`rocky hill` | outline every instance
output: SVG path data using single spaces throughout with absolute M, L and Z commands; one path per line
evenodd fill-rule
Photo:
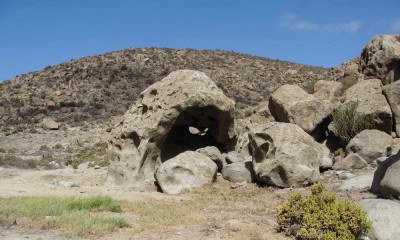
M 332 71 L 321 67 L 313 67 L 289 62 L 258 57 L 232 52 L 216 50 L 196 50 L 188 49 L 182 50 L 159 48 L 144 48 L 142 49 L 128 49 L 74 60 L 54 66 L 49 66 L 42 70 L 18 76 L 11 80 L 0 83 L 0 129 L 7 133 L 13 133 L 27 129 L 32 129 L 46 116 L 50 116 L 58 122 L 72 126 L 93 121 L 105 121 L 111 116 L 117 116 L 123 114 L 145 88 L 167 76 L 170 72 L 180 69 L 190 69 L 204 72 L 215 81 L 227 96 L 235 100 L 239 117 L 246 114 L 245 109 L 267 99 L 280 85 L 287 83 L 296 83 L 305 88 L 317 80 L 332 78 Z

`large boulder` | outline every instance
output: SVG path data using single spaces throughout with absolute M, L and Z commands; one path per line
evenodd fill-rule
M 314 137 L 315 139 L 319 139 L 331 120 L 329 117 L 333 111 L 333 105 L 328 101 L 319 99 L 308 93 L 297 85 L 290 85 L 286 84 L 278 88 L 271 96 L 269 100 L 269 108 L 275 120 L 281 122 L 293 123 L 301 127 L 305 131 Z
M 379 164 L 377 169 L 374 174 L 374 177 L 371 188 L 371 192 L 384 197 L 391 197 L 400 198 L 400 152 L 395 155 L 391 156 Z
M 142 92 L 135 103 L 124 115 L 119 123 L 111 132 L 112 138 L 109 143 L 109 147 L 112 158 L 110 164 L 106 183 L 112 186 L 117 185 L 130 188 L 135 182 L 143 180 L 153 182 L 155 169 L 162 163 L 188 150 L 193 151 L 208 146 L 215 146 L 221 151 L 229 151 L 234 149 L 236 141 L 236 136 L 234 128 L 234 101 L 225 96 L 212 80 L 202 72 L 189 70 L 179 70 L 172 73 L 160 81 L 155 83 Z
M 332 161 L 329 157 L 329 150 L 324 146 L 316 141 L 297 125 L 289 123 L 273 122 L 268 124 L 255 127 L 249 135 L 253 161 L 254 170 L 259 181 L 269 185 L 281 187 L 296 187 L 305 186 L 314 183 L 320 179 L 320 174 L 319 170 L 321 166 L 328 167 L 332 166 Z
M 364 159 L 368 163 L 370 163 L 376 159 L 380 157 L 386 157 L 391 155 L 393 142 L 393 138 L 389 135 L 379 130 L 372 129 L 370 130 L 364 130 L 358 134 L 352 139 L 350 141 L 346 147 L 346 152 L 350 154 L 351 153 L 356 153 Z
M 252 161 L 246 161 L 244 162 L 240 162 L 232 163 L 227 165 L 223 167 L 222 174 L 223 178 L 231 182 L 239 183 L 242 182 L 246 182 L 250 183 L 251 182 L 255 182 L 256 178 L 254 173 Z
M 335 106 L 339 104 L 340 103 L 339 98 L 341 97 L 343 89 L 343 85 L 341 82 L 335 81 L 320 80 L 315 83 L 314 87 L 314 91 L 313 95 L 317 98 L 321 100 L 327 100 L 334 104 Z
M 393 114 L 395 126 L 395 130 L 398 137 L 400 137 L 400 81 L 396 81 L 396 82 L 390 84 L 383 87 L 383 90 L 387 100 L 388 100 L 390 106 Z
M 372 223 L 372 228 L 367 235 L 368 239 L 373 240 L 390 240 L 399 239 L 400 233 L 399 223 L 400 221 L 400 203 L 395 201 L 380 199 L 364 199 L 359 202 L 364 209 L 367 213 L 367 217 Z
M 392 114 L 391 109 L 384 95 L 383 96 L 382 84 L 379 79 L 371 79 L 369 80 L 364 80 L 360 81 L 345 91 L 343 97 L 345 101 L 344 104 L 352 102 L 359 102 L 356 110 L 357 112 L 371 117 L 375 126 L 373 128 L 386 132 L 390 134 L 392 129 Z
M 164 193 L 171 194 L 179 194 L 185 190 L 193 190 L 204 185 L 212 182 L 215 180 L 217 171 L 217 166 L 210 158 L 200 153 L 191 151 L 187 151 L 180 154 L 175 157 L 168 160 L 161 164 L 155 173 L 155 177 L 158 184 Z
M 359 71 L 364 74 L 365 78 L 377 78 L 381 80 L 384 85 L 389 84 L 395 81 L 400 79 L 400 35 L 377 35 L 363 48 L 359 65 Z

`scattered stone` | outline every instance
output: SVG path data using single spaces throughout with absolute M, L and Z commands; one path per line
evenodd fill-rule
M 335 163 L 332 167 L 332 169 L 337 170 L 341 170 L 360 169 L 365 167 L 369 165 L 368 164 L 362 157 L 357 154 L 353 153 L 350 153 L 349 155 L 342 159 L 339 159 L 339 161 Z
M 67 187 L 80 187 L 80 184 L 73 182 L 67 181 L 57 180 L 53 180 L 52 183 L 54 186 Z
M 214 82 L 202 72 L 190 70 L 179 70 L 172 73 L 160 81 L 155 83 L 142 92 L 131 108 L 126 112 L 118 126 L 111 132 L 112 136 L 110 143 L 111 158 L 106 181 L 107 185 L 119 185 L 123 187 L 130 187 L 134 182 L 143 180 L 148 181 L 154 181 L 154 173 L 161 163 L 166 163 L 170 159 L 187 150 L 191 151 L 211 145 L 230 151 L 234 149 L 236 141 L 236 136 L 234 128 L 234 101 L 225 96 L 222 90 L 218 88 Z M 189 127 L 193 127 L 206 133 L 204 136 L 189 133 Z
M 390 240 L 399 239 L 400 233 L 399 223 L 400 221 L 400 203 L 395 201 L 380 199 L 364 199 L 358 202 L 364 209 L 367 213 L 367 218 L 373 223 L 370 232 L 366 235 L 371 240 Z
M 384 132 L 377 130 L 374 129 L 370 130 L 364 130 L 358 134 L 352 139 L 350 141 L 346 147 L 346 151 L 348 154 L 353 153 L 357 153 L 361 157 L 368 163 L 370 163 L 374 160 L 379 157 L 386 157 L 391 155 L 392 150 L 393 140 L 391 136 Z
M 328 101 L 319 99 L 308 93 L 297 85 L 290 85 L 286 84 L 278 88 L 271 96 L 269 100 L 269 108 L 273 117 L 277 121 L 297 124 L 299 126 L 305 131 L 311 135 L 316 139 L 319 139 L 331 120 L 329 117 L 333 111 L 333 105 Z
M 99 169 L 102 168 L 98 165 L 95 165 L 94 168 L 95 169 Z
M 338 188 L 338 190 L 343 191 L 355 191 L 353 190 L 360 191 L 366 191 L 370 189 L 373 178 L 373 174 L 366 174 L 368 175 L 363 175 L 352 178 L 344 181 Z
M 192 190 L 206 184 L 211 183 L 215 180 L 217 171 L 217 166 L 211 159 L 204 155 L 197 152 L 187 151 L 180 154 L 175 157 L 164 162 L 160 165 L 155 174 L 156 181 L 164 193 L 171 194 L 179 194 L 185 190 Z
M 48 117 L 47 117 L 43 118 L 43 119 L 41 123 L 41 126 L 46 130 L 58 130 L 59 128 L 59 124 L 55 121 L 52 119 Z
M 377 35 L 369 42 L 365 46 L 362 51 L 359 67 L 359 71 L 364 74 L 365 78 L 377 78 L 381 80 L 384 85 L 392 83 L 400 79 L 400 35 Z
M 357 176 L 349 172 L 343 172 L 338 174 L 338 179 L 341 180 L 345 180 L 350 179 L 355 177 Z
M 226 163 L 228 164 L 235 163 L 244 162 L 246 161 L 245 157 L 241 154 L 238 153 L 234 151 L 233 151 L 226 153 Z
M 302 130 L 299 126 L 289 123 L 272 122 L 253 129 L 249 136 L 253 159 L 254 170 L 259 181 L 269 185 L 281 187 L 298 187 L 310 185 L 320 179 L 319 167 L 323 165 L 327 167 L 329 161 L 332 167 L 332 161 L 329 157 L 329 150 L 324 146 L 315 141 L 312 137 Z
M 247 183 L 255 182 L 256 178 L 254 173 L 252 161 L 247 161 L 243 162 L 239 162 L 233 163 L 227 165 L 223 167 L 222 174 L 223 178 L 231 182 L 239 183 L 240 182 L 249 182 Z
M 211 159 L 218 166 L 218 170 L 219 172 L 222 171 L 223 166 L 226 164 L 218 148 L 214 146 L 207 146 L 207 147 L 196 150 L 198 152 L 205 155 Z
M 374 128 L 385 132 L 390 134 L 392 129 L 392 114 L 391 109 L 388 102 L 383 94 L 382 84 L 379 79 L 372 79 L 368 80 L 364 80 L 360 81 L 345 91 L 343 96 L 344 100 L 344 104 L 352 102 L 359 102 L 356 110 L 358 113 L 366 115 L 372 118 L 374 124 Z

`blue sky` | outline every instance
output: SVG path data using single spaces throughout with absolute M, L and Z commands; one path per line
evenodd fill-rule
M 9 79 L 19 74 L 40 70 L 47 66 L 91 55 L 128 48 L 147 47 L 159 47 L 230 50 L 254 55 L 312 65 L 330 67 L 359 55 L 363 46 L 376 34 L 389 34 L 400 33 L 400 0 L 282 0 L 278 1 L 258 0 L 195 0 L 144 0 L 140 1 L 104 0 L 0 0 L 0 81 Z

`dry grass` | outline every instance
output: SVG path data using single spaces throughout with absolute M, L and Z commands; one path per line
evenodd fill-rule
M 0 198 L 0 217 L 26 217 L 31 220 L 25 226 L 34 228 L 62 230 L 64 235 L 83 237 L 97 236 L 118 231 L 119 233 L 141 238 L 148 235 L 159 236 L 173 234 L 184 229 L 191 229 L 189 234 L 200 234 L 210 238 L 217 237 L 226 237 L 236 239 L 243 237 L 247 239 L 268 239 L 267 235 L 275 234 L 274 218 L 277 206 L 281 201 L 270 188 L 263 188 L 252 185 L 236 189 L 211 185 L 207 185 L 192 192 L 183 193 L 189 198 L 185 200 L 178 200 L 167 198 L 161 200 L 149 198 L 132 202 L 124 201 L 115 201 L 109 198 L 111 206 L 101 205 L 94 207 L 83 198 L 33 197 Z

